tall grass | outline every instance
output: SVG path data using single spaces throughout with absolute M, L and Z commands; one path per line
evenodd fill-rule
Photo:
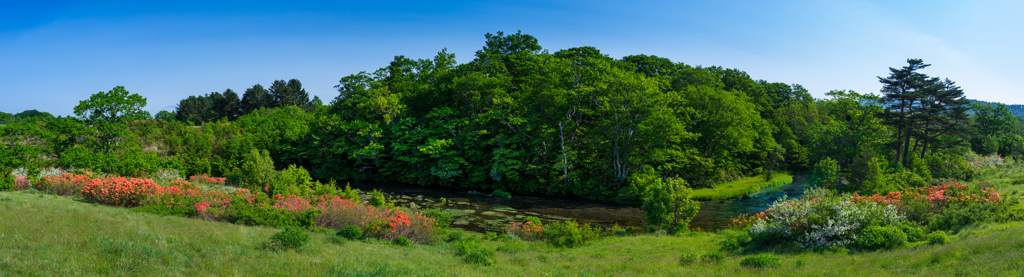
M 765 181 L 762 176 L 747 177 L 734 181 L 717 185 L 712 188 L 699 189 L 693 190 L 692 198 L 696 200 L 709 200 L 729 198 L 754 193 L 762 189 L 788 184 L 793 182 L 793 176 L 783 173 L 778 173 L 769 181 Z

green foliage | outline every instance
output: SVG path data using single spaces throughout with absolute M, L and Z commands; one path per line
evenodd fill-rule
M 907 240 L 907 235 L 899 228 L 895 226 L 869 226 L 864 229 L 856 239 L 855 244 L 860 248 L 869 250 L 882 249 L 892 249 L 900 247 L 906 244 Z
M 701 261 L 705 263 L 714 264 L 719 264 L 724 260 L 725 256 L 723 253 L 719 252 L 712 252 L 701 255 Z
M 719 230 L 718 235 L 724 238 L 721 244 L 721 249 L 724 251 L 733 251 L 738 250 L 747 245 L 751 240 L 750 233 L 746 231 L 735 230 L 729 229 Z
M 394 203 L 386 198 L 383 192 L 377 190 L 371 191 L 371 196 L 369 201 L 369 205 L 370 204 L 374 206 L 386 208 L 390 208 L 394 207 Z
M 308 234 L 303 229 L 299 228 L 286 227 L 282 231 L 271 236 L 270 240 L 271 244 L 277 247 L 285 249 L 293 249 L 297 250 L 307 244 L 310 238 Z
M 649 194 L 645 195 L 642 207 L 648 223 L 659 228 L 664 228 L 673 233 L 688 230 L 687 226 L 692 218 L 695 216 L 699 208 L 699 202 L 689 199 L 693 191 L 686 186 L 686 181 L 679 178 L 669 178 L 663 181 L 657 179 L 659 177 L 651 175 L 642 175 L 634 179 L 634 182 L 650 188 Z
M 545 226 L 543 233 L 549 243 L 553 246 L 571 248 L 581 246 L 587 242 L 598 238 L 600 234 L 600 227 L 587 224 L 581 225 L 574 221 L 561 222 L 551 223 Z
M 363 231 L 359 227 L 355 225 L 348 225 L 339 230 L 336 235 L 347 239 L 354 240 L 359 239 L 363 237 Z
M 679 258 L 679 264 L 685 266 L 693 264 L 699 261 L 700 261 L 700 257 L 698 254 L 694 253 L 683 253 Z
M 421 210 L 421 214 L 429 218 L 434 219 L 434 223 L 438 226 L 439 229 L 447 229 L 453 221 L 453 215 L 449 212 L 445 210 L 438 208 L 431 209 Z
M 909 222 L 905 222 L 897 225 L 895 227 L 899 228 L 902 232 L 906 234 L 907 238 L 907 242 L 916 242 L 926 240 L 924 232 L 919 226 L 916 226 Z
M 495 197 L 510 199 L 511 198 L 511 194 L 508 192 L 503 191 L 499 189 L 495 189 L 492 193 L 491 195 Z
M 839 165 L 834 159 L 827 157 L 820 161 L 814 166 L 814 170 L 811 177 L 811 183 L 815 185 L 833 189 L 840 187 L 841 183 L 840 184 L 841 178 Z
M 494 251 L 482 245 L 477 237 L 466 237 L 462 232 L 452 233 L 461 235 L 451 235 L 448 240 L 451 242 L 449 246 L 453 254 L 457 256 L 462 257 L 464 261 L 471 263 L 487 266 L 494 264 L 495 260 L 493 259 Z
M 934 231 L 928 234 L 924 237 L 924 240 L 928 241 L 929 244 L 944 244 L 948 242 L 949 241 L 948 237 L 945 232 L 940 230 L 941 231 Z
M 342 192 L 341 197 L 347 199 L 358 201 L 360 199 L 359 196 L 359 190 L 353 189 L 349 186 L 351 185 L 347 183 L 346 186 Z
M 396 237 L 393 241 L 394 244 L 400 246 L 407 246 L 411 245 L 411 242 L 407 237 L 403 236 L 399 235 L 401 236 Z
M 4 172 L 0 172 L 0 191 L 10 191 L 15 189 L 14 183 L 16 178 L 13 174 L 9 172 L 3 171 Z
M 780 267 L 782 264 L 780 258 L 774 255 L 770 254 L 760 254 L 752 256 L 747 256 L 741 260 L 740 265 L 744 267 L 761 268 L 769 268 Z
M 522 223 L 525 223 L 530 222 L 534 225 L 540 226 L 542 227 L 544 226 L 540 218 L 539 218 L 535 216 L 527 216 L 527 217 L 523 219 Z
M 253 148 L 246 157 L 245 155 L 245 161 L 240 169 L 241 182 L 244 187 L 254 191 L 263 191 L 265 186 L 269 185 L 275 181 L 277 173 L 274 169 L 273 161 L 269 156 L 269 152 L 265 150 L 260 151 Z

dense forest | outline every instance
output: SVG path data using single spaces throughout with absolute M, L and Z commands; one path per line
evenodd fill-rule
M 153 116 L 143 110 L 147 99 L 122 87 L 95 94 L 75 108 L 75 117 L 0 114 L 6 125 L 0 126 L 0 168 L 83 168 L 132 177 L 170 167 L 189 175 L 204 173 L 228 178 L 229 183 L 246 177 L 246 163 L 270 159 L 277 168 L 306 172 L 315 180 L 380 181 L 474 189 L 500 189 L 517 193 L 568 196 L 635 204 L 658 188 L 705 188 L 746 176 L 766 175 L 781 171 L 810 172 L 818 184 L 850 192 L 884 193 L 943 180 L 972 178 L 965 156 L 997 154 L 1006 157 L 1024 155 L 1024 122 L 1005 105 L 971 104 L 955 82 L 921 73 L 929 65 L 915 58 L 879 77 L 881 96 L 834 89 L 823 99 L 814 99 L 803 86 L 755 79 L 739 69 L 695 66 L 652 55 L 633 55 L 615 59 L 590 46 L 548 52 L 532 35 L 487 33 L 485 44 L 468 63 L 457 64 L 454 55 L 442 50 L 432 59 L 412 59 L 399 55 L 382 69 L 343 76 L 335 87 L 340 94 L 326 104 L 316 97 L 311 100 L 299 80 L 275 80 L 266 88 L 256 83 L 240 95 L 231 89 L 182 99 L 174 111 L 162 111 Z

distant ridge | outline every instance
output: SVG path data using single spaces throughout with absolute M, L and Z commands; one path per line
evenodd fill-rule
M 970 99 L 967 100 L 973 103 L 987 104 L 990 105 L 1002 104 L 1006 106 L 1013 115 L 1019 117 L 1024 118 L 1024 104 L 1005 104 L 997 102 L 992 102 Z

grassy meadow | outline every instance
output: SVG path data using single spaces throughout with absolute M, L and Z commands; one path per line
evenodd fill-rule
M 970 226 L 959 231 L 948 244 L 914 246 L 889 251 L 828 253 L 775 249 L 782 262 L 781 267 L 762 269 L 745 268 L 738 264 L 742 258 L 756 253 L 731 252 L 719 263 L 679 264 L 680 254 L 718 252 L 721 237 L 713 233 L 696 232 L 678 236 L 611 236 L 571 250 L 555 248 L 541 242 L 483 240 L 484 247 L 496 249 L 495 265 L 485 266 L 468 263 L 450 253 L 449 246 L 442 242 L 429 245 L 398 246 L 376 241 L 337 241 L 332 234 L 314 233 L 311 242 L 299 250 L 274 251 L 266 247 L 268 238 L 281 229 L 244 226 L 198 219 L 140 213 L 127 209 L 91 204 L 64 197 L 26 192 L 2 192 L 0 196 L 0 232 L 0 272 L 9 276 L 675 276 L 683 275 L 720 276 L 1019 276 L 1024 270 L 1024 222 L 994 223 Z M 1006 189 L 1019 190 L 1023 185 L 1009 185 Z

